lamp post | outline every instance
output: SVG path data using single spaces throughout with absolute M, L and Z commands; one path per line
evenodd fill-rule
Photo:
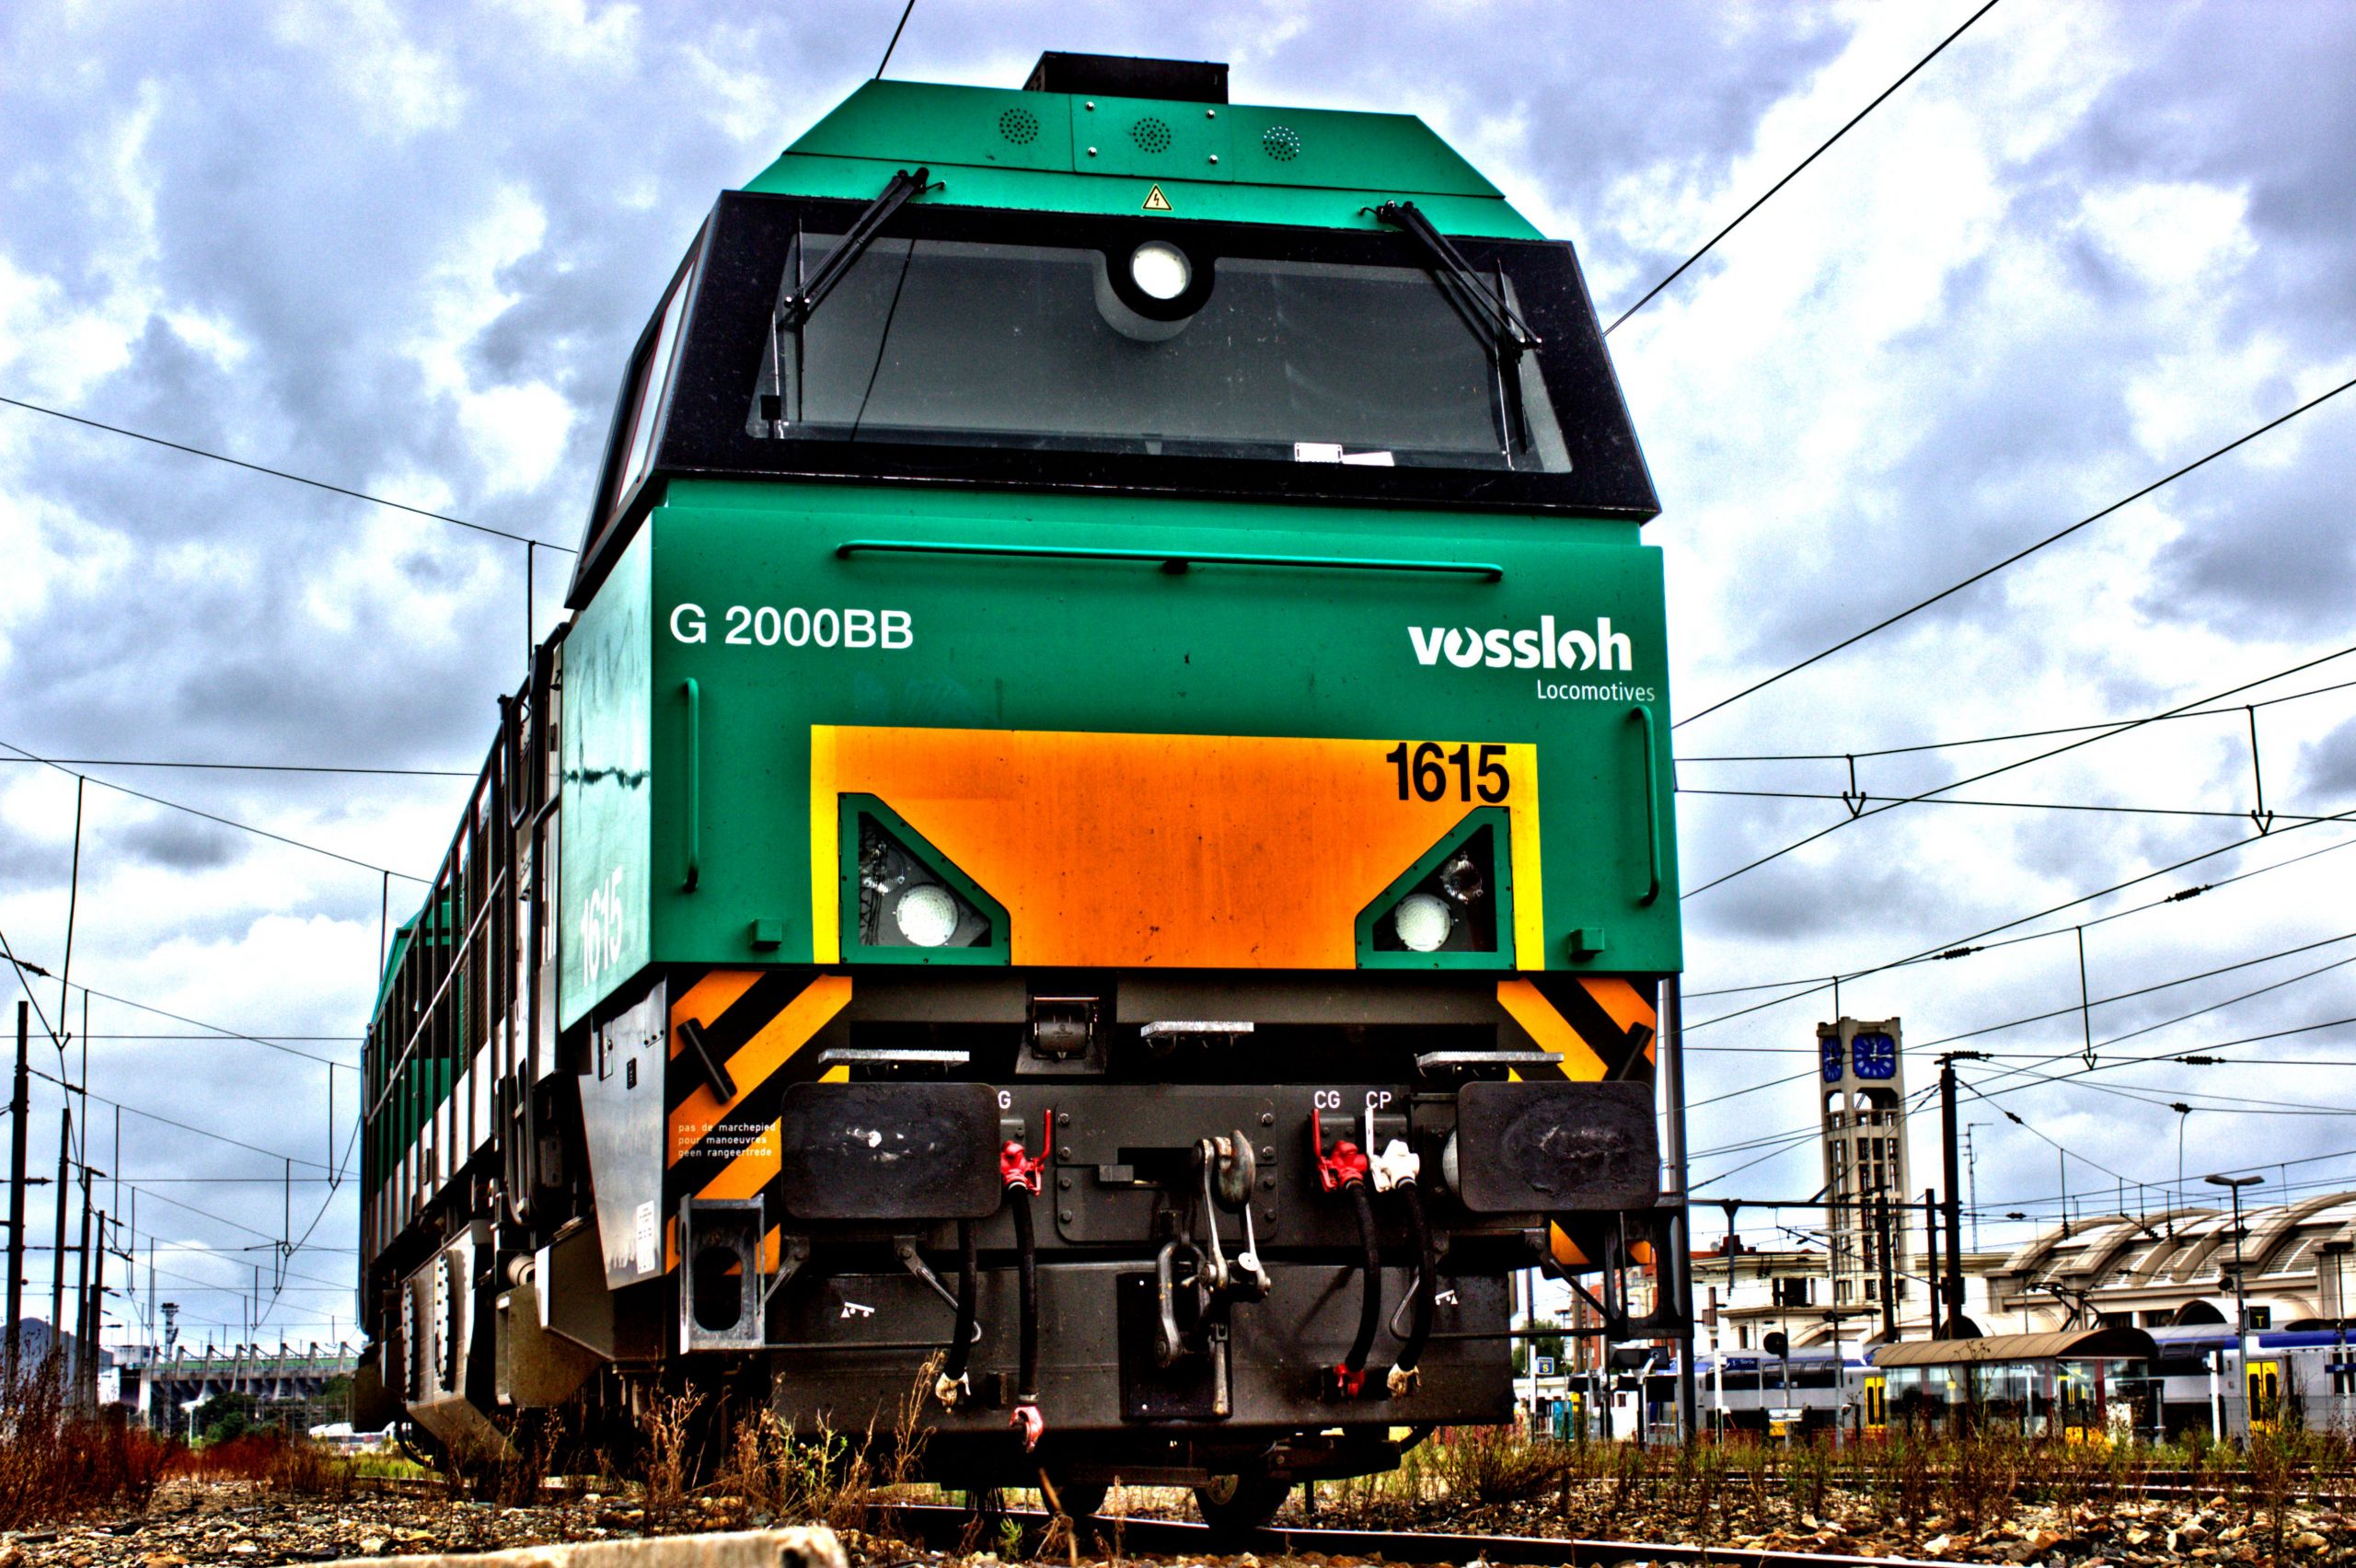
M 2327 1268 L 2332 1282 L 2331 1316 L 2335 1332 L 2335 1356 L 2331 1374 L 2335 1412 L 2342 1407 L 2341 1394 L 2349 1386 L 2346 1332 L 2349 1311 L 2349 1264 L 2350 1254 L 2356 1252 L 2356 1241 L 2336 1239 L 2322 1242 L 2318 1248 L 2318 1284 Z
M 2262 1182 L 2259 1175 L 2234 1177 L 2212 1173 L 2204 1178 L 2207 1183 L 2231 1190 L 2235 1251 L 2236 1374 L 2243 1389 L 2243 1435 L 2247 1438 L 2252 1416 L 2247 1386 L 2248 1321 L 2242 1243 L 2241 1189 Z

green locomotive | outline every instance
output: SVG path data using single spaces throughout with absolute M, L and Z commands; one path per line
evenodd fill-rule
M 1533 1264 L 1595 1277 L 1620 1338 L 1676 1327 L 1680 1281 L 1639 1317 L 1614 1287 L 1667 1237 L 1652 1087 L 1657 986 L 1680 968 L 1661 557 L 1638 534 L 1658 507 L 1575 259 L 1414 117 L 1230 105 L 1221 65 L 1050 53 L 1022 91 L 872 81 L 708 216 L 629 364 L 562 631 L 536 652 L 429 899 L 395 950 L 368 1041 L 363 1262 L 375 1403 L 456 1450 L 496 1446 L 534 1412 L 624 1418 L 684 1385 L 838 1433 L 922 1396 L 931 1474 L 976 1487 L 1056 1477 L 1077 1507 L 1110 1479 L 1195 1484 L 1216 1521 L 1253 1523 L 1295 1482 L 1383 1469 L 1429 1427 L 1507 1417 L 1512 1273 Z

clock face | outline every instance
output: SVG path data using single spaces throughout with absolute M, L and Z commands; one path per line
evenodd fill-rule
M 1826 1083 L 1839 1082 L 1842 1075 L 1843 1066 L 1841 1045 L 1836 1037 L 1819 1041 L 1821 1075 Z
M 1886 1080 L 1894 1077 L 1897 1065 L 1897 1046 L 1892 1035 L 1877 1032 L 1858 1033 L 1853 1040 L 1853 1062 L 1855 1074 L 1860 1078 Z

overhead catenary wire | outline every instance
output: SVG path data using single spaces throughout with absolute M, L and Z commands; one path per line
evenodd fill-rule
M 229 455 L 223 453 L 125 428 L 17 398 L 0 395 L 0 403 L 16 408 L 353 499 L 529 546 L 573 554 L 573 548 L 409 504 L 375 494 Z
M 359 1036 L 262 1036 L 212 1024 L 197 1019 L 95 988 L 77 981 L 66 983 L 69 988 L 107 1002 L 212 1031 L 203 1034 L 149 1035 L 112 1033 L 98 1034 L 84 1033 L 82 1039 L 140 1040 L 234 1040 L 251 1043 L 333 1068 L 356 1072 L 354 1065 L 297 1049 L 285 1042 L 295 1040 L 309 1042 L 359 1040 Z M 16 959 L 22 970 L 45 977 L 53 977 L 49 970 L 28 960 Z
M 335 1200 L 350 1164 L 352 1152 L 360 1143 L 367 1123 L 364 1112 L 355 1119 L 352 1136 L 347 1142 L 344 1154 L 335 1173 L 330 1191 L 324 1198 L 299 1239 L 294 1239 L 289 1249 L 289 1255 L 306 1246 Z M 264 1318 L 279 1305 L 283 1284 L 274 1289 L 263 1314 Z
M 1672 722 L 1674 730 L 1714 713 L 1867 639 L 2053 545 L 2295 419 L 2356 386 L 2354 377 L 2303 402 L 2238 437 L 2066 526 L 2050 534 L 1924 598 L 1796 663 L 1783 668 L 1693 713 Z
M 256 1238 L 288 1251 L 313 1251 L 350 1253 L 355 1249 L 348 1247 L 309 1247 L 306 1240 L 299 1243 L 152 1190 L 144 1193 L 148 1199 Z
M 1900 958 L 1845 974 L 1839 977 L 1843 984 L 1875 974 L 1952 953 L 1958 954 L 1983 939 L 2175 872 L 2204 860 L 2269 840 L 2264 837 L 2236 839 L 2090 893 Z M 1830 987 L 1830 977 L 1804 990 L 1741 1007 L 1683 1026 L 1687 1033 L 1791 1001 Z M 2298 823 L 2278 829 L 2275 838 L 2317 825 L 2314 823 Z M 2346 820 L 2356 815 L 2353 812 L 2331 820 Z
M 122 1110 L 126 1113 L 276 1159 L 316 1170 L 329 1170 L 334 1168 L 321 1161 L 267 1148 L 136 1106 L 91 1092 L 76 1085 L 68 1085 L 64 1078 L 36 1068 L 28 1068 L 30 1074 L 92 1101 Z
M 1607 337 L 1671 284 L 1814 162 L 1940 54 L 1993 6 L 1997 0 L 1987 0 L 1963 22 L 1784 176 L 1605 328 L 1602 334 Z
M 2046 1084 L 2078 1081 L 2094 1073 L 2169 1062 L 2186 1056 L 2356 1024 L 2356 1016 L 2269 1031 L 2203 1045 L 2197 1053 L 2173 1053 L 2119 1058 L 2029 1082 L 2007 1082 L 1990 1090 L 1959 1077 L 1958 1081 L 1989 1102 Z M 1767 1154 L 1735 1168 L 1692 1181 L 1692 1190 L 1710 1184 L 1793 1150 L 1817 1136 L 1820 1128 L 1812 1124 L 1750 1137 L 1732 1144 L 1694 1150 L 1695 1160 L 1765 1149 Z M 1913 1095 L 1909 1110 L 1919 1111 L 1936 1088 L 1930 1086 Z M 2075 1051 L 2065 1051 L 2042 1059 L 2046 1065 L 2075 1055 Z M 2115 1177 L 2118 1173 L 2097 1166 Z
M 2213 701 L 2355 653 L 2356 645 L 2350 645 L 2295 665 L 2237 685 L 2115 730 L 2077 739 L 1868 809 L 1854 811 L 1826 826 L 1681 894 L 1680 898 L 1692 898 L 1797 850 L 1858 821 L 1868 820 L 1969 785 L 2114 738 L 2191 707 Z M 2325 817 L 2310 817 L 2286 825 L 2294 828 L 2319 821 L 2342 820 L 2354 813 L 2342 813 Z
M 1850 793 L 1778 790 L 1743 790 L 1678 785 L 1676 794 L 1691 796 L 1841 801 L 1868 808 L 1878 802 L 1892 805 L 1913 803 L 1938 805 L 2090 813 L 2148 815 L 2205 819 L 2246 819 L 2247 812 L 2240 809 L 2154 807 L 2115 803 L 2087 803 L 1960 799 L 1943 797 L 1878 796 L 1865 792 Z M 2284 824 L 2340 819 L 2340 814 L 2303 813 L 2276 810 L 2269 813 L 2270 822 Z
M 2114 719 L 1945 741 L 1925 742 L 1841 752 L 1770 753 L 1678 755 L 1676 764 L 1736 764 L 1859 761 L 2122 728 L 2134 724 L 2244 714 L 2249 708 L 2263 709 L 2356 688 L 2355 679 L 2222 707 L 2184 709 L 2131 719 Z
M 479 770 L 411 768 L 379 767 L 226 762 L 178 759 L 73 757 L 22 755 L 0 757 L 0 763 L 34 763 L 70 767 L 101 766 L 125 767 L 353 776 L 468 778 L 478 778 Z
M 1912 1043 L 1918 1051 L 2008 1031 L 2097 1007 L 2104 1007 L 2230 973 L 2356 940 L 2355 930 L 2281 949 L 2116 993 Z M 2172 1021 L 2179 1021 L 2302 979 L 2356 963 L 2354 956 L 2223 1002 L 2213 1004 Z M 2097 1047 L 2134 1036 L 2125 1033 L 2097 1043 Z M 2144 1033 L 2165 1025 L 2153 1025 L 2132 1032 Z
M 873 79 L 880 80 L 899 40 L 913 10 L 915 0 L 907 0 L 897 24 L 875 71 Z
M 422 884 L 429 884 L 432 879 L 381 866 L 338 851 L 90 775 L 83 774 L 52 758 L 40 755 L 5 739 L 0 739 L 0 747 L 18 754 L 25 760 L 42 763 L 72 777 L 133 798 L 363 869 Z
M 2088 929 L 2119 919 L 2188 901 L 2193 897 L 2356 846 L 2356 836 L 2276 861 L 2184 889 L 2159 898 L 2079 922 L 2076 926 L 2029 933 L 1973 945 L 1978 939 L 1969 938 L 1916 954 L 1912 957 L 1840 975 L 1842 983 L 1896 967 L 1965 956 L 2071 934 L 2073 929 Z M 1832 976 L 1812 975 L 1776 981 L 1684 992 L 1685 999 L 1807 987 L 1788 997 L 1778 998 L 1770 1006 L 1831 988 Z M 2231 847 L 2246 846 L 2250 840 L 2237 840 Z M 1705 1050 L 1731 1048 L 1692 1047 Z
M 2356 1147 L 2352 1147 L 2284 1159 L 2265 1161 L 2259 1164 L 2224 1167 L 2218 1170 L 2218 1174 L 2236 1174 L 2286 1170 L 2342 1159 L 2356 1159 Z M 2004 1210 L 2032 1207 L 2060 1202 L 2061 1194 L 2046 1194 L 2038 1197 L 1989 1199 L 1977 1205 L 1981 1215 L 2001 1216 Z M 2130 1182 L 2147 1190 L 2174 1188 L 2174 1179 L 2164 1182 L 2137 1182 L 2131 1177 Z M 2072 1193 L 2067 1195 L 2073 1204 L 2085 1194 Z M 2322 1184 L 2339 1185 L 2349 1178 L 2341 1178 Z

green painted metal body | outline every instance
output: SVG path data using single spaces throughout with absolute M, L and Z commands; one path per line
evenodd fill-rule
M 1386 200 L 1412 196 L 1447 233 L 1512 238 L 1542 237 L 1490 183 L 1413 115 L 1107 98 L 943 85 L 875 81 L 858 89 L 745 188 L 750 191 L 868 201 L 897 169 L 922 164 L 941 184 L 927 202 L 1089 213 L 1150 213 L 1170 218 L 1327 227 L 1377 227 L 1370 209 Z M 1157 185 L 1169 211 L 1145 206 Z M 1163 126 L 1169 141 L 1145 131 L 1144 121 Z
M 1651 975 L 1681 968 L 1669 744 L 1665 609 L 1660 556 L 1626 520 L 711 478 L 671 481 L 571 634 L 565 651 L 560 1020 L 568 1027 L 646 965 L 810 962 L 810 727 L 816 724 L 1515 742 L 1537 747 L 1542 798 L 1544 963 L 1549 969 Z M 1443 231 L 1519 239 L 1538 235 L 1484 179 L 1415 117 L 1135 100 L 874 81 L 855 92 L 746 187 L 755 191 L 870 200 L 897 169 L 926 166 L 941 186 L 925 202 L 1137 215 L 1158 190 L 1172 219 L 1368 228 L 1380 201 L 1411 196 Z M 1629 639 L 1625 669 L 1458 666 L 1439 649 L 1447 632 L 1533 631 L 1542 622 Z M 913 634 L 905 649 L 731 644 L 731 608 L 904 611 Z M 1602 935 L 1602 951 L 1573 955 L 1571 931 Z M 1215 557 L 1302 558 L 1300 564 L 1219 563 Z M 941 553 L 841 548 L 883 541 Z M 1203 563 L 1172 573 L 1155 563 L 1182 556 Z
M 705 481 L 675 483 L 630 552 L 651 551 L 651 571 L 617 571 L 567 651 L 563 1018 L 568 1023 L 640 964 L 810 961 L 809 732 L 812 724 L 1530 742 L 1540 755 L 1547 968 L 1651 974 L 1680 968 L 1666 723 L 1643 726 L 1635 709 L 1668 712 L 1661 557 L 1625 524 L 1426 513 Z M 1496 562 L 1502 580 L 1326 567 L 1199 566 L 1175 575 L 1133 560 L 837 554 L 846 541 L 881 537 L 1149 549 L 1159 555 L 1222 552 Z M 1412 631 L 1532 629 L 1544 618 L 1591 632 L 1601 618 L 1630 640 L 1630 669 L 1580 672 L 1421 662 Z M 906 611 L 912 640 L 904 650 L 728 643 L 733 607 Z M 627 628 L 642 644 L 600 654 L 601 668 L 646 673 L 644 688 L 586 698 L 573 662 Z M 1601 928 L 1607 947 L 1584 961 L 1570 957 L 1568 932 Z M 611 759 L 575 795 L 573 756 Z M 699 756 L 690 751 L 687 682 L 699 689 Z M 755 948 L 755 921 L 782 922 L 781 946 Z M 1656 847 L 1666 892 L 1646 901 Z

